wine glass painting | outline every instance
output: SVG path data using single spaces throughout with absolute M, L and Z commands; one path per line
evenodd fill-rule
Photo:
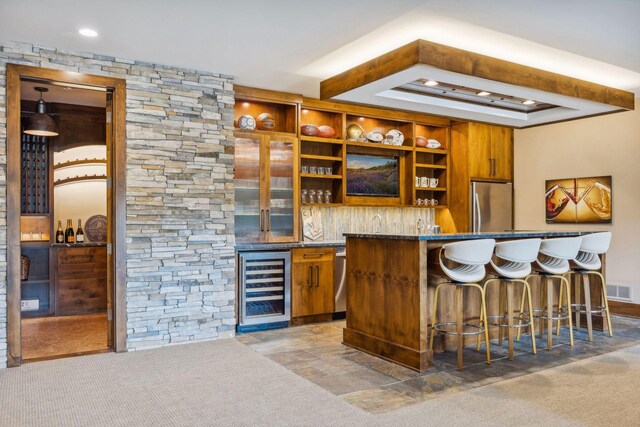
M 546 223 L 611 223 L 612 209 L 612 176 L 607 176 L 551 180 L 546 181 L 545 191 Z

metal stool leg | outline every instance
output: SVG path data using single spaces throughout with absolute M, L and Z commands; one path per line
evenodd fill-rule
M 499 282 L 502 280 L 497 278 L 494 278 L 486 280 L 482 288 L 486 296 L 488 288 L 488 285 L 493 282 Z M 483 306 L 481 307 L 479 324 L 484 327 L 487 328 L 490 326 L 488 324 L 484 324 L 484 320 L 483 320 L 485 315 L 484 310 L 485 312 L 485 307 Z M 481 334 L 477 334 L 477 341 L 476 350 L 480 352 L 481 342 Z
M 595 274 L 600 278 L 602 290 L 602 295 L 603 305 L 605 309 L 607 325 L 609 333 L 609 336 L 613 336 L 613 334 L 610 316 L 610 310 L 609 310 L 607 294 L 606 289 L 606 284 L 604 276 L 599 272 L 595 271 L 591 271 L 590 274 Z
M 547 295 L 547 320 L 546 324 L 547 334 L 547 349 L 550 350 L 552 349 L 553 313 L 553 279 L 549 277 L 545 277 L 546 282 L 545 285 Z
M 463 295 L 463 290 L 464 290 L 462 286 L 456 286 L 456 291 L 455 295 L 456 303 L 456 322 L 457 344 L 457 366 L 458 370 L 462 370 L 463 366 L 463 358 L 464 338 L 463 334 L 464 330 Z
M 531 314 L 529 319 L 530 323 L 530 332 L 532 343 L 533 354 L 537 354 L 536 343 L 535 326 L 535 322 L 533 316 L 533 310 L 531 292 L 530 287 L 527 281 L 525 279 L 524 284 L 523 295 L 526 291 L 528 301 L 529 311 Z M 519 327 L 518 333 L 520 329 Z M 522 314 L 522 308 L 521 311 Z
M 430 339 L 430 350 L 433 351 L 434 338 L 437 332 L 435 329 L 436 321 L 437 302 L 438 298 L 438 294 L 441 287 L 446 284 L 451 282 L 444 282 L 437 285 L 434 294 L 434 301 L 432 309 L 432 318 L 431 327 L 432 327 Z
M 583 284 L 585 305 L 588 337 L 588 341 L 591 342 L 593 341 L 592 320 L 592 312 L 590 289 L 590 283 L 588 273 L 580 276 Z M 580 312 L 580 306 L 577 312 L 578 313 Z M 578 323 L 578 317 L 575 322 Z
M 571 297 L 569 283 L 565 277 L 561 276 L 554 276 L 561 280 L 561 287 L 563 282 L 565 286 L 567 294 L 567 305 L 569 313 L 568 314 L 569 327 L 570 343 L 571 346 L 574 346 L 573 327 L 573 323 L 571 313 Z M 560 306 L 558 309 L 558 317 L 560 317 Z

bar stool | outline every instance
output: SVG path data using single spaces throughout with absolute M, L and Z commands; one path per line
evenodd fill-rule
M 546 295 L 546 307 L 533 310 L 532 314 L 536 317 L 546 321 L 547 335 L 547 349 L 552 350 L 552 332 L 554 320 L 558 322 L 557 334 L 559 334 L 561 320 L 568 320 L 569 325 L 570 345 L 574 346 L 572 318 L 570 311 L 562 305 L 563 286 L 567 294 L 567 306 L 571 307 L 569 282 L 563 275 L 570 270 L 569 260 L 574 259 L 577 255 L 582 241 L 581 237 L 543 239 L 536 262 L 536 269 L 538 273 L 545 281 L 546 286 L 541 287 L 542 294 L 541 303 L 542 305 Z M 553 279 L 558 279 L 560 289 L 557 309 L 554 313 L 553 295 Z M 542 337 L 544 326 L 544 321 L 540 329 L 540 336 Z M 524 280 L 528 280 L 537 275 L 530 275 Z M 520 339 L 520 329 L 516 338 Z M 522 308 L 524 305 L 524 298 L 521 303 Z M 534 313 L 540 313 L 537 317 Z
M 485 334 L 487 364 L 491 363 L 487 324 L 485 295 L 484 290 L 478 283 L 484 279 L 486 272 L 485 265 L 490 261 L 496 241 L 492 239 L 479 239 L 449 243 L 442 246 L 438 255 L 439 263 L 442 273 L 450 279 L 437 285 L 434 295 L 434 301 L 432 311 L 432 328 L 430 340 L 430 349 L 433 351 L 435 333 L 457 335 L 457 369 L 462 371 L 463 359 L 464 336 Z M 442 322 L 436 324 L 436 315 L 439 290 L 446 285 L 455 286 L 456 314 L 456 322 Z M 463 301 L 463 291 L 465 287 L 477 288 L 481 295 L 481 307 L 480 314 L 481 318 L 478 324 L 465 323 L 463 313 L 464 306 Z M 455 330 L 451 330 L 451 325 L 455 325 Z M 464 330 L 470 327 L 471 331 Z
M 592 326 L 592 313 L 605 313 L 609 336 L 613 336 L 609 309 L 607 295 L 605 278 L 599 271 L 602 265 L 601 260 L 599 255 L 607 252 L 611 241 L 612 232 L 602 232 L 582 236 L 582 240 L 580 249 L 577 255 L 572 261 L 572 270 L 564 274 L 568 278 L 573 274 L 578 274 L 583 285 L 584 295 L 584 304 L 580 303 L 581 298 L 580 291 L 580 283 L 577 284 L 575 293 L 576 301 L 571 307 L 576 316 L 576 328 L 580 329 L 580 315 L 584 312 L 587 322 L 588 338 L 589 342 L 593 340 Z M 600 278 L 601 288 L 601 305 L 592 307 L 591 302 L 589 275 L 595 275 Z
M 500 314 L 485 317 L 498 321 L 487 325 L 499 327 L 499 344 L 502 345 L 503 327 L 508 329 L 508 356 L 510 361 L 514 359 L 514 330 L 529 326 L 532 340 L 532 352 L 536 355 L 535 327 L 531 317 L 527 316 L 527 320 L 523 324 L 522 313 L 524 308 L 521 303 L 520 310 L 517 315 L 518 325 L 514 325 L 514 306 L 513 302 L 514 292 L 514 283 L 522 284 L 522 302 L 527 297 L 529 312 L 533 312 L 530 286 L 525 279 L 530 275 L 532 268 L 530 264 L 536 260 L 542 239 L 524 239 L 495 243 L 495 258 L 490 261 L 492 267 L 498 277 L 486 280 L 483 287 L 486 297 L 489 284 L 505 284 L 506 290 L 506 315 L 503 310 L 504 302 L 500 294 Z M 477 349 L 480 350 L 480 336 L 478 336 Z

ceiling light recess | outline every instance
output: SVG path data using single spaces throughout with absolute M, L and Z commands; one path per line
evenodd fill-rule
M 438 82 L 434 80 L 427 80 L 424 84 L 431 87 L 439 85 L 438 84 Z
M 98 35 L 97 31 L 94 30 L 89 28 L 83 28 L 79 30 L 78 29 L 78 33 L 83 36 L 88 37 L 97 37 Z
M 417 40 L 325 80 L 320 83 L 320 98 L 410 111 L 521 128 L 634 109 L 634 93 L 519 64 L 423 40 Z M 436 93 L 427 85 L 428 81 L 439 82 L 437 88 L 456 87 L 455 94 L 451 91 Z M 458 88 L 481 88 L 472 93 L 458 94 Z M 420 82 L 424 83 L 413 87 L 411 85 Z

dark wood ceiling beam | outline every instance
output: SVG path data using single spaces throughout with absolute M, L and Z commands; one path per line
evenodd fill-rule
M 320 87 L 320 99 L 330 99 L 341 94 L 397 73 L 416 65 L 425 65 L 452 72 L 561 95 L 609 105 L 628 110 L 634 110 L 634 94 L 626 91 L 503 60 L 423 40 L 417 40 L 321 82 Z

